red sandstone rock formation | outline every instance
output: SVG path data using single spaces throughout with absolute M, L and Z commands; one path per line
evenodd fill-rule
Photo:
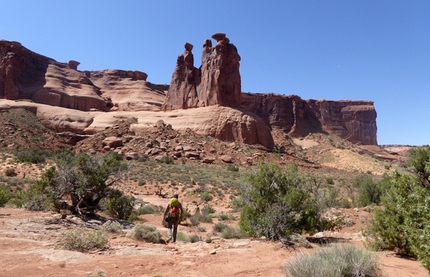
M 312 109 L 319 120 L 326 130 L 339 136 L 353 143 L 365 145 L 377 145 L 377 132 L 376 119 L 377 115 L 373 101 L 351 101 L 347 100 L 341 101 L 315 100 L 307 100 L 307 102 Z
M 212 42 L 209 40 L 205 40 L 203 47 L 201 73 L 201 79 L 197 91 L 201 105 L 202 106 L 217 105 L 235 107 L 240 107 L 241 101 L 241 79 L 239 71 L 240 59 L 237 49 L 229 40 L 225 34 L 217 33 L 211 37 L 217 41 L 215 47 L 212 47 Z
M 179 109 L 194 108 L 199 106 L 196 88 L 200 73 L 198 69 L 194 67 L 194 58 L 192 52 L 193 46 L 189 42 L 184 44 L 185 49 L 184 53 L 178 56 L 175 69 L 173 73 L 169 89 L 163 106 L 163 110 L 172 110 Z
M 335 134 L 352 142 L 367 145 L 376 145 L 376 112 L 372 101 L 348 101 L 304 100 L 297 96 L 287 96 L 271 94 L 240 93 L 239 56 L 236 49 L 223 34 L 217 34 L 212 37 L 219 42 L 213 48 L 211 40 L 206 40 L 204 45 L 201 70 L 195 68 L 191 44 L 186 44 L 184 53 L 179 56 L 177 66 L 173 75 L 171 87 L 154 85 L 146 81 L 147 76 L 144 72 L 117 70 L 89 71 L 81 72 L 77 70 L 79 62 L 73 61 L 61 63 L 30 51 L 17 42 L 0 41 L 0 99 L 29 99 L 42 105 L 26 102 L 0 103 L 0 109 L 23 106 L 36 113 L 45 125 L 57 131 L 70 131 L 78 133 L 92 133 L 114 124 L 116 120 L 133 117 L 139 118 L 140 126 L 148 125 L 155 120 L 162 119 L 177 129 L 189 128 L 198 133 L 209 135 L 228 141 L 239 141 L 251 144 L 259 143 L 269 148 L 274 147 L 270 131 L 274 129 L 281 130 L 293 136 L 304 136 L 310 133 L 327 132 Z M 234 106 L 232 107 L 210 107 L 185 111 L 178 109 L 220 105 Z M 164 110 L 174 110 L 170 113 L 158 113 L 164 101 Z M 91 114 L 83 111 L 98 111 Z M 73 112 L 67 109 L 81 110 Z
M 111 103 L 109 99 L 104 99 L 98 87 L 94 86 L 92 82 L 82 73 L 76 70 L 79 63 L 75 61 L 67 63 L 59 63 L 54 60 L 35 53 L 27 49 L 17 42 L 11 42 L 2 40 L 0 43 L 0 98 L 11 99 L 9 100 L 26 99 L 34 100 L 34 102 L 80 110 L 86 110 L 95 109 L 106 111 L 110 109 Z
M 304 100 L 295 95 L 287 96 L 271 94 L 255 94 L 243 93 L 241 107 L 256 114 L 263 119 L 264 122 L 275 129 L 279 129 L 293 136 L 305 136 L 311 133 L 322 132 L 327 132 L 335 134 L 354 143 L 366 145 L 376 145 L 377 141 L 376 112 L 372 101 L 340 101 L 318 100 Z
M 211 37 L 217 41 L 215 47 L 212 47 L 212 41 L 208 39 L 203 42 L 202 64 L 200 69 L 194 68 L 194 58 L 192 52 L 193 46 L 187 42 L 185 45 L 185 52 L 178 56 L 176 66 L 172 76 L 170 87 L 165 101 L 163 105 L 163 110 L 170 110 L 201 107 L 216 105 L 235 107 L 240 107 L 241 99 L 241 82 L 239 70 L 239 65 L 240 57 L 236 47 L 230 43 L 225 34 L 217 33 Z

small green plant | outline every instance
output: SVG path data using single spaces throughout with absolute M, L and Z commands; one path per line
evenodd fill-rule
M 184 233 L 179 231 L 177 234 L 177 239 L 178 241 L 189 242 L 191 241 L 190 237 L 185 234 Z
M 243 235 L 240 231 L 239 229 L 234 228 L 231 226 L 222 222 L 218 222 L 218 223 L 214 225 L 213 229 L 214 233 L 220 233 L 220 236 L 225 239 L 238 238 L 238 239 L 243 237 Z
M 140 162 L 144 162 L 148 161 L 149 157 L 149 156 L 145 154 L 143 155 L 140 157 L 139 157 L 138 161 Z
M 64 262 L 60 262 L 59 267 L 61 268 L 65 268 L 66 267 L 66 263 Z
M 233 172 L 237 172 L 239 171 L 239 167 L 232 164 L 230 164 L 227 166 L 227 170 Z
M 156 243 L 160 243 L 162 237 L 161 233 L 157 230 L 157 228 L 151 225 L 147 224 L 138 224 L 133 227 L 133 228 L 127 235 L 127 237 L 132 238 L 138 240 L 143 240 L 149 242 Z
M 332 177 L 327 177 L 326 179 L 326 183 L 330 185 L 333 185 L 334 183 L 334 181 Z
M 213 200 L 213 196 L 208 192 L 203 192 L 201 195 L 201 200 L 204 202 L 208 202 Z
M 322 277 L 340 277 L 361 276 L 378 277 L 382 275 L 378 268 L 377 257 L 372 253 L 366 250 L 357 248 L 350 245 L 337 245 L 329 247 L 324 247 L 310 254 L 301 253 L 294 259 L 287 262 L 285 266 L 285 277 L 292 277 L 315 276 Z
M 108 242 L 108 238 L 100 231 L 91 231 L 80 229 L 74 229 L 76 230 L 65 231 L 62 235 L 57 244 L 62 249 L 75 251 L 86 252 L 93 250 L 100 249 L 104 249 Z
M 156 213 L 156 212 L 153 206 L 149 204 L 146 204 L 144 205 L 138 209 L 138 213 L 139 215 L 144 214 L 152 214 Z
M 2 184 L 0 184 L 0 207 L 2 207 L 12 198 L 12 194 L 9 188 L 6 186 Z
M 229 220 L 229 218 L 230 218 L 228 214 L 224 212 L 221 212 L 219 215 L 219 219 L 225 221 L 225 220 Z
M 17 173 L 16 173 L 14 168 L 7 168 L 4 173 L 5 173 L 5 175 L 9 177 L 13 177 L 17 176 Z
M 199 236 L 195 235 L 192 235 L 188 238 L 190 238 L 190 242 L 193 243 L 201 241 L 201 238 Z
M 217 223 L 213 226 L 213 231 L 217 233 L 221 232 L 226 228 L 229 226 L 227 224 L 222 222 L 219 222 Z

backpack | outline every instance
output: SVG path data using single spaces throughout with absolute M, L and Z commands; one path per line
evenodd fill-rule
M 179 202 L 177 198 L 171 198 L 170 201 L 170 213 L 171 217 L 176 217 L 178 215 L 179 207 Z

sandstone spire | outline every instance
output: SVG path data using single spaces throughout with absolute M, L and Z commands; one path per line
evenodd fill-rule
M 191 51 L 193 47 L 188 43 L 185 44 L 185 52 L 177 57 L 177 64 L 172 77 L 169 89 L 163 109 L 168 110 L 216 105 L 235 107 L 240 107 L 241 101 L 241 80 L 239 70 L 240 57 L 236 48 L 223 33 L 216 33 L 211 37 L 218 42 L 213 48 L 211 39 L 206 39 L 203 44 L 202 59 L 202 66 L 198 69 L 193 66 L 194 60 Z

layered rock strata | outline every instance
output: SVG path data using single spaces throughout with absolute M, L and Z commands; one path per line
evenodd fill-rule
M 281 130 L 293 136 L 305 136 L 311 133 L 324 132 L 332 133 L 353 143 L 368 145 L 377 145 L 377 132 L 376 119 L 377 115 L 373 101 L 353 101 L 345 100 L 341 101 L 319 100 L 303 100 L 299 96 L 293 95 L 288 96 L 272 94 L 257 94 L 243 93 L 241 107 L 246 110 L 256 114 L 268 125 L 273 129 Z
M 59 63 L 54 60 L 33 52 L 24 47 L 19 42 L 11 42 L 2 40 L 0 43 L 0 98 L 13 100 L 22 99 L 28 99 L 33 101 L 39 103 L 86 111 L 93 109 L 104 111 L 108 111 L 112 105 L 110 99 L 103 98 L 100 91 L 85 74 L 76 70 L 79 62 L 71 61 L 68 63 Z
M 0 109 L 24 107 L 36 114 L 46 126 L 59 132 L 68 131 L 84 134 L 89 134 L 102 130 L 120 120 L 133 117 L 140 119 L 135 128 L 143 128 L 158 120 L 162 120 L 176 129 L 181 130 L 188 128 L 200 134 L 210 135 L 227 141 L 239 141 L 252 144 L 258 143 L 270 148 L 274 145 L 270 130 L 280 130 L 293 136 L 305 136 L 310 133 L 321 132 L 333 133 L 354 143 L 366 145 L 377 145 L 376 112 L 372 101 L 352 101 L 304 100 L 295 95 L 260 94 L 240 93 L 239 55 L 236 49 L 223 34 L 215 34 L 216 46 L 212 47 L 212 41 L 207 39 L 204 43 L 201 68 L 194 67 L 193 47 L 190 43 L 185 44 L 185 51 L 178 58 L 171 85 L 155 85 L 146 81 L 147 75 L 143 72 L 122 70 L 78 71 L 79 62 L 71 60 L 67 63 L 61 63 L 30 51 L 17 42 L 0 41 Z M 7 101 L 11 100 L 28 99 L 32 101 Z M 159 112 L 163 109 L 172 112 Z

